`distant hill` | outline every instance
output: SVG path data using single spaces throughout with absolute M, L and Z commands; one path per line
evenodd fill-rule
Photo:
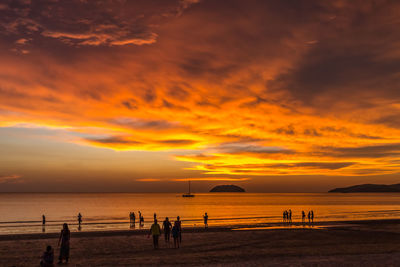
M 238 186 L 234 185 L 218 185 L 211 189 L 210 192 L 244 192 L 246 191 L 242 188 Z
M 400 192 L 400 184 L 387 185 L 375 184 L 363 184 L 361 185 L 356 185 L 348 187 L 340 188 L 336 188 L 329 191 L 330 192 L 348 193 L 365 192 Z

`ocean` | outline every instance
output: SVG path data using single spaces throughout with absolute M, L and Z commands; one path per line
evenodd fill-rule
M 168 216 L 172 222 L 180 215 L 184 227 L 198 227 L 203 226 L 202 214 L 208 212 L 210 226 L 227 225 L 241 225 L 282 221 L 282 212 L 291 208 L 293 221 L 301 221 L 301 211 L 313 210 L 315 215 L 315 221 L 333 221 L 400 218 L 400 193 L 352 193 L 348 194 L 334 193 L 197 193 L 194 198 L 183 198 L 179 193 L 0 193 L 0 234 L 36 233 L 45 232 L 59 232 L 63 222 L 69 223 L 71 231 L 78 231 L 77 220 L 77 213 L 81 213 L 83 217 L 83 223 L 80 231 L 98 231 L 107 230 L 140 229 L 137 223 L 135 228 L 130 228 L 129 219 L 129 213 L 134 211 L 138 223 L 138 211 L 142 212 L 145 221 L 144 228 L 148 228 L 152 222 L 154 212 L 160 222 Z M 42 213 L 46 216 L 46 227 L 42 227 Z

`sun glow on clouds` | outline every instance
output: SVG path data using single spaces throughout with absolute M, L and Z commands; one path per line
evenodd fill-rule
M 49 2 L 42 7 L 44 11 L 38 15 L 33 4 L 25 3 L 14 5 L 7 1 L 0 9 L 0 26 L 6 30 L 1 34 L 0 93 L 0 127 L 30 126 L 61 128 L 70 134 L 64 141 L 113 150 L 169 151 L 176 161 L 192 163 L 185 169 L 209 176 L 189 179 L 237 181 L 254 176 L 289 175 L 319 175 L 350 176 L 399 173 L 400 167 L 400 91 L 397 85 L 400 58 L 397 47 L 389 45 L 400 41 L 397 28 L 399 4 L 385 4 L 377 11 L 369 1 L 355 2 L 345 1 L 341 4 L 299 1 L 289 10 L 285 3 L 239 2 L 235 5 L 205 1 L 181 1 L 176 4 L 160 2 L 158 8 L 151 8 L 146 1 L 120 1 L 118 5 L 108 7 L 106 3 L 87 3 L 94 11 L 107 10 L 104 14 L 98 11 L 86 14 L 84 1 L 75 4 L 85 13 L 79 19 L 66 2 L 55 6 Z M 373 37 L 383 30 L 388 33 L 383 41 Z M 30 50 L 29 54 L 12 53 L 13 49 Z M 62 23 L 51 13 L 56 13 L 70 23 Z M 301 11 L 307 13 L 307 19 L 299 21 Z M 143 178 L 136 181 L 158 181 L 157 179 Z M 290 10 L 299 16 L 288 15 Z M 264 25 L 280 25 L 275 28 Z

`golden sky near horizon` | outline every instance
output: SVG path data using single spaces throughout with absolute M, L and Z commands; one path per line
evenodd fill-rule
M 190 179 L 207 182 L 244 183 L 255 190 L 280 190 L 284 184 L 289 192 L 297 187 L 323 190 L 334 185 L 346 185 L 364 181 L 379 183 L 397 182 L 400 164 L 400 4 L 396 1 L 215 1 L 210 0 L 148 1 L 109 0 L 105 1 L 7 0 L 0 3 L 0 183 L 3 191 L 24 190 L 92 190 L 95 182 L 97 190 L 164 190 L 173 190 L 173 185 L 165 187 L 165 183 Z

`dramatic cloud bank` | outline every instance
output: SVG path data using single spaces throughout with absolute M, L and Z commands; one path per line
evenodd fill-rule
M 282 175 L 349 176 L 397 174 L 400 169 L 400 3 L 396 1 L 188 1 L 135 1 L 113 0 L 101 1 L 9 0 L 0 4 L 0 126 L 11 127 L 26 124 L 66 130 L 65 140 L 85 146 L 127 151 L 144 151 L 167 152 L 179 163 L 189 163 L 184 168 L 200 179 L 225 177 L 233 180 Z M 137 177 L 138 181 L 156 182 L 158 178 Z

